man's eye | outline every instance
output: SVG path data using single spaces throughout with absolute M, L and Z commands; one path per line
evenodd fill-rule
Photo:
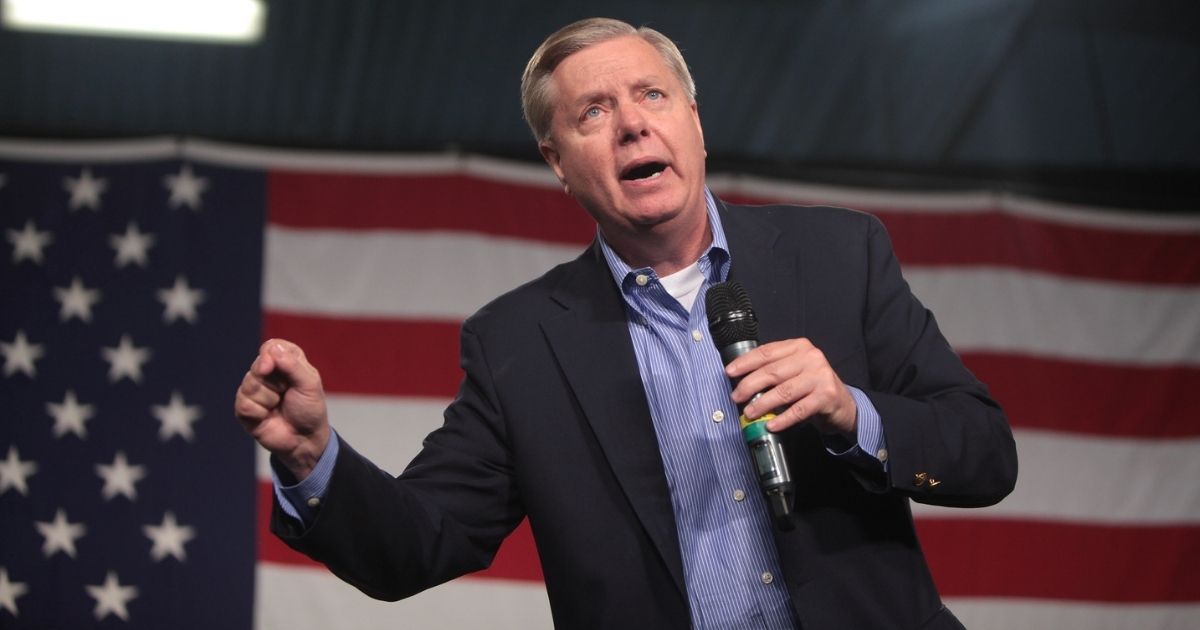
M 660 91 L 656 90 L 651 90 L 646 93 L 646 98 L 650 100 L 657 100 L 663 97 L 663 95 Z
M 585 112 L 585 118 L 593 118 L 597 117 L 602 113 L 599 107 L 594 106 L 589 108 Z

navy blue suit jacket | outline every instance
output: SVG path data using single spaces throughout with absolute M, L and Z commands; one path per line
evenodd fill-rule
M 381 472 L 344 443 L 319 513 L 307 529 L 275 510 L 272 529 L 292 547 L 310 555 L 373 598 L 397 599 L 488 565 L 502 539 L 527 515 L 536 539 L 556 626 L 566 628 L 685 628 L 690 626 L 680 550 L 664 471 L 627 326 L 622 299 L 595 244 L 580 257 L 495 300 L 463 323 L 461 346 L 465 378 L 441 428 L 427 437 L 423 450 L 398 479 Z M 741 282 L 754 302 L 763 342 L 805 336 L 823 351 L 843 381 L 865 391 L 881 414 L 890 457 L 888 474 L 867 474 L 828 455 L 815 430 L 805 424 L 783 432 L 797 490 L 795 531 L 775 533 L 787 584 L 799 621 L 805 629 L 960 627 L 941 604 L 914 531 L 908 500 L 959 506 L 989 505 L 1008 494 L 1016 481 L 1016 455 L 1011 432 L 999 407 L 962 364 L 938 330 L 932 315 L 910 294 L 882 225 L 870 215 L 836 208 L 779 206 L 741 207 L 718 202 L 732 257 L 730 279 Z

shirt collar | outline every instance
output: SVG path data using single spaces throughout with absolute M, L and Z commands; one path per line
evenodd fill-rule
M 723 282 L 727 277 L 731 259 L 726 238 L 718 211 L 715 198 L 709 189 L 704 187 L 708 223 L 712 233 L 712 241 L 709 247 L 700 258 L 700 265 L 709 283 Z M 597 227 L 597 237 L 601 250 L 615 282 L 627 299 L 630 292 L 639 286 L 637 276 L 658 277 L 650 267 L 635 269 L 628 265 L 607 242 L 601 231 Z

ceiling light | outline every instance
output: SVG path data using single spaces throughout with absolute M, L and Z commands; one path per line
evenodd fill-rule
M 263 0 L 3 0 L 3 23 L 6 28 L 39 32 L 236 43 L 251 43 L 261 39 L 266 10 Z

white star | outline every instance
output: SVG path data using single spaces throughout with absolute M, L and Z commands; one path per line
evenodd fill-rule
M 104 583 L 100 585 L 85 585 L 87 593 L 96 600 L 94 615 L 98 622 L 110 614 L 114 615 L 124 621 L 128 621 L 129 617 L 127 606 L 128 602 L 138 596 L 138 589 L 134 586 L 122 586 L 115 571 L 108 571 Z
M 160 439 L 165 442 L 174 435 L 178 435 L 191 442 L 194 436 L 192 424 L 202 416 L 200 405 L 190 406 L 185 404 L 182 395 L 177 391 L 173 391 L 168 405 L 152 405 L 152 415 L 162 423 L 159 432 Z
M 55 519 L 51 522 L 35 522 L 36 529 L 44 536 L 43 554 L 47 557 L 51 557 L 56 552 L 61 551 L 74 558 L 76 554 L 75 541 L 86 533 L 86 527 L 81 523 L 69 523 L 64 512 L 61 508 L 56 511 Z
M 83 440 L 87 437 L 85 422 L 92 418 L 95 413 L 95 405 L 80 405 L 73 390 L 67 390 L 62 403 L 46 403 L 47 413 L 53 417 L 55 421 L 53 428 L 53 433 L 56 438 L 60 438 L 68 433 L 73 433 Z
M 15 489 L 22 495 L 28 495 L 27 477 L 37 472 L 37 464 L 32 460 L 22 461 L 19 457 L 19 453 L 15 445 L 10 445 L 7 455 L 7 459 L 0 463 L 0 495 L 4 494 L 10 489 Z
M 121 338 L 118 347 L 103 347 L 101 351 L 103 358 L 110 363 L 109 381 L 115 383 L 125 376 L 136 383 L 140 383 L 142 376 L 142 364 L 150 359 L 152 352 L 148 347 L 135 347 L 129 335 L 125 334 Z
M 26 221 L 21 231 L 10 229 L 6 230 L 7 240 L 13 244 L 12 261 L 15 264 L 27 258 L 37 264 L 42 264 L 44 257 L 42 249 L 53 241 L 53 234 L 49 231 L 38 231 L 32 219 Z
M 25 583 L 15 582 L 10 581 L 6 567 L 0 567 L 0 608 L 7 610 L 11 613 L 13 617 L 18 617 L 18 609 L 16 603 L 16 599 L 28 592 L 28 588 Z
M 141 232 L 136 223 L 130 221 L 123 235 L 113 234 L 109 237 L 110 246 L 116 250 L 116 255 L 114 263 L 117 268 L 122 268 L 131 263 L 135 263 L 139 266 L 144 267 L 148 264 L 148 249 L 155 244 L 154 234 Z
M 36 375 L 35 361 L 41 358 L 45 352 L 42 344 L 30 344 L 23 330 L 18 330 L 13 343 L 0 342 L 0 354 L 4 355 L 5 362 L 3 371 L 6 378 L 19 371 L 32 378 Z
M 117 452 L 111 465 L 98 464 L 95 468 L 98 475 L 104 479 L 104 485 L 101 492 L 105 501 L 110 500 L 119 494 L 126 496 L 130 501 L 135 501 L 137 497 L 135 484 L 146 476 L 146 470 L 144 466 L 129 464 L 124 453 Z
M 190 526 L 178 526 L 174 513 L 166 511 L 161 525 L 143 525 L 143 532 L 154 542 L 150 554 L 152 559 L 157 562 L 170 555 L 182 562 L 186 562 L 186 553 L 183 545 L 195 537 L 195 528 Z
M 199 210 L 201 206 L 201 196 L 209 187 L 208 179 L 194 176 L 190 164 L 183 164 L 179 175 L 168 175 L 163 178 L 164 186 L 170 190 L 169 207 L 174 208 L 186 206 L 195 211 Z
M 182 318 L 189 323 L 194 323 L 197 317 L 197 308 L 199 304 L 205 301 L 205 291 L 198 289 L 193 289 L 189 287 L 186 277 L 178 275 L 172 288 L 166 289 L 161 289 L 157 292 L 158 300 L 164 304 L 163 320 L 169 324 L 177 319 Z
M 64 189 L 70 193 L 69 208 L 73 211 L 83 207 L 87 207 L 93 210 L 98 210 L 101 204 L 100 195 L 106 191 L 108 187 L 107 179 L 101 178 L 94 178 L 89 168 L 84 167 L 79 178 L 63 177 Z
M 60 316 L 60 321 L 66 322 L 72 317 L 76 317 L 85 322 L 90 322 L 92 315 L 91 310 L 95 302 L 99 301 L 101 293 L 99 289 L 88 289 L 82 283 L 79 277 L 74 276 L 70 287 L 54 287 L 55 298 L 61 303 Z

